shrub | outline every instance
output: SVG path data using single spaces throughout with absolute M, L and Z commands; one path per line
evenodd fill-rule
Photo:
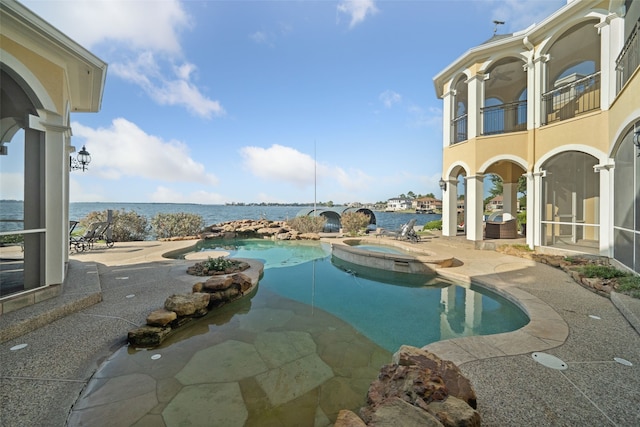
M 240 263 L 239 261 L 233 260 L 228 259 L 221 256 L 217 258 L 208 257 L 207 261 L 203 261 L 203 267 L 210 271 L 224 271 L 230 268 L 237 267 Z
M 587 277 L 590 278 L 598 278 L 609 279 L 627 276 L 628 274 L 611 266 L 603 265 L 588 264 L 584 266 L 579 268 L 579 271 Z
M 364 232 L 369 224 L 370 218 L 367 214 L 360 212 L 347 212 L 342 215 L 341 220 L 342 227 L 345 233 L 351 236 L 354 236 L 361 232 Z
M 149 230 L 148 221 L 146 217 L 139 214 L 134 211 L 126 211 L 123 209 L 113 211 L 112 235 L 112 239 L 119 242 L 128 241 L 138 241 L 145 240 L 148 235 Z M 86 217 L 80 220 L 79 227 L 86 229 L 93 223 L 98 222 L 103 222 L 107 221 L 107 210 L 101 212 L 97 211 L 90 212 Z
M 640 298 L 640 276 L 635 276 L 631 275 L 626 277 L 620 278 L 618 281 L 618 291 L 625 294 L 635 298 Z
M 441 230 L 442 228 L 442 220 L 435 220 L 427 223 L 423 226 L 423 230 Z
M 10 235 L 0 236 L 0 246 L 8 246 L 22 243 L 24 240 L 24 235 L 20 234 L 13 234 L 15 235 Z
M 167 214 L 159 213 L 152 218 L 151 223 L 156 238 L 167 238 L 183 236 L 191 236 L 196 235 L 204 228 L 204 221 L 201 215 L 186 213 L 173 213 Z
M 308 215 L 306 216 L 298 216 L 294 218 L 287 221 L 287 225 L 291 228 L 301 233 L 321 233 L 326 223 L 326 218 L 322 216 L 312 216 Z

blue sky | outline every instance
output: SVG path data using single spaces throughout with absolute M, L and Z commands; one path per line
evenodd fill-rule
M 566 0 L 382 1 L 186 1 L 37 0 L 23 2 L 26 6 L 109 64 L 101 112 L 72 115 L 73 143 L 78 150 L 84 144 L 93 157 L 88 171 L 71 173 L 71 201 L 228 203 L 233 202 L 313 202 L 315 180 L 317 200 L 337 203 L 381 201 L 411 191 L 417 194 L 439 193 L 442 159 L 442 105 L 433 88 L 432 77 L 467 50 L 492 37 L 495 19 L 507 22 L 498 33 L 518 31 L 528 27 L 564 5 Z M 3 184 L 3 197 L 10 197 Z M 3 164 L 3 174 L 11 168 Z

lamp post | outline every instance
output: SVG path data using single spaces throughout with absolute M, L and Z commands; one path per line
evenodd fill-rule
M 636 127 L 634 130 L 633 140 L 633 144 L 636 146 L 639 151 L 638 153 L 638 157 L 640 157 L 640 127 Z
M 77 170 L 81 169 L 83 171 L 88 170 L 88 165 L 91 161 L 90 153 L 86 149 L 84 144 L 82 148 L 78 153 L 77 158 L 70 157 L 70 170 Z

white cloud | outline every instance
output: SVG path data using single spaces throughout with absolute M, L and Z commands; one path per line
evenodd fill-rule
M 140 86 L 155 101 L 161 105 L 176 105 L 183 106 L 193 114 L 206 118 L 225 115 L 225 111 L 219 101 L 212 100 L 203 95 L 195 84 L 191 82 L 191 76 L 196 69 L 195 65 L 188 63 L 172 67 L 173 75 L 168 77 L 161 69 L 152 52 L 143 52 L 136 59 L 125 63 L 116 63 L 111 66 L 111 71 L 116 75 Z
M 244 160 L 244 166 L 254 175 L 262 179 L 285 182 L 302 189 L 313 186 L 318 181 L 323 181 L 325 185 L 333 188 L 337 186 L 351 192 L 366 190 L 373 179 L 362 171 L 354 169 L 347 171 L 337 166 L 331 166 L 320 164 L 314 167 L 314 159 L 310 156 L 300 152 L 293 148 L 275 144 L 266 149 L 259 147 L 245 147 L 240 150 Z
M 251 173 L 261 178 L 287 182 L 301 188 L 314 184 L 314 159 L 310 156 L 300 152 L 293 148 L 275 144 L 268 149 L 252 146 L 242 148 L 240 153 L 244 159 L 244 165 Z
M 77 42 L 90 49 L 101 43 L 119 42 L 127 49 L 145 49 L 173 54 L 180 54 L 181 48 L 178 36 L 181 30 L 191 27 L 191 19 L 179 0 L 166 0 L 150 3 L 146 1 L 80 0 L 67 0 L 63 3 L 58 1 L 24 0 L 24 4 Z
M 367 16 L 376 14 L 378 11 L 373 0 L 343 0 L 338 4 L 337 9 L 338 13 L 342 13 L 348 15 L 350 18 L 350 22 L 349 27 L 352 28 L 364 21 Z
M 204 165 L 193 160 L 189 155 L 187 146 L 181 141 L 164 141 L 160 138 L 146 133 L 133 123 L 121 118 L 113 120 L 111 127 L 94 129 L 76 122 L 72 123 L 73 132 L 76 137 L 82 139 L 92 157 L 90 171 L 107 179 L 117 179 L 127 176 L 135 176 L 168 182 L 186 182 L 207 185 L 216 185 L 218 181 L 214 175 L 206 172 Z
M 391 90 L 386 90 L 386 91 L 382 93 L 379 95 L 379 99 L 382 101 L 386 108 L 390 108 L 395 104 L 400 103 L 402 99 L 401 95 Z
M 0 174 L 0 199 L 5 200 L 24 200 L 24 173 L 12 173 L 4 172 Z
M 221 204 L 225 202 L 223 197 L 216 193 L 212 193 L 201 190 L 194 191 L 189 193 L 186 193 L 163 186 L 158 186 L 155 191 L 151 194 L 150 199 L 152 202 L 161 203 L 188 203 L 211 204 Z

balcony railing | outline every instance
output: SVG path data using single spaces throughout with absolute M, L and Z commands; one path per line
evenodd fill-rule
M 482 135 L 492 135 L 526 130 L 527 126 L 527 100 L 520 101 L 493 106 L 481 108 L 481 112 L 483 127 Z
M 600 71 L 588 76 L 580 78 L 556 88 L 542 95 L 542 105 L 543 111 L 542 124 L 547 124 L 556 121 L 569 119 L 583 113 L 598 109 L 600 108 Z
M 639 20 L 616 60 L 617 84 L 616 89 L 618 94 L 640 64 L 640 38 L 639 34 L 640 30 L 640 20 Z
M 451 144 L 458 143 L 467 140 L 467 114 L 464 114 L 453 119 L 451 124 L 452 126 L 451 140 Z

